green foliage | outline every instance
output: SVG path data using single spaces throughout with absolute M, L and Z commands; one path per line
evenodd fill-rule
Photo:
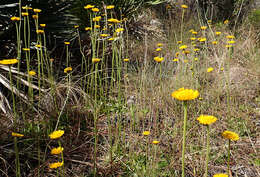
M 255 9 L 257 10 L 252 11 L 249 16 L 250 17 L 248 17 L 250 22 L 254 27 L 259 28 L 260 28 L 260 9 Z

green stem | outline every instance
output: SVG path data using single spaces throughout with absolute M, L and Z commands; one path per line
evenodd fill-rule
M 182 152 L 182 177 L 185 177 L 185 152 L 186 138 L 186 134 L 187 118 L 187 102 L 185 101 L 183 102 L 184 112 L 184 117 L 183 132 L 183 137 Z
M 210 144 L 209 130 L 209 124 L 207 127 L 207 150 L 206 157 L 205 172 L 205 177 L 209 176 L 208 175 L 208 167 L 209 157 L 210 150 L 210 146 L 209 142 Z
M 231 171 L 230 170 L 230 150 L 231 152 L 230 145 L 230 140 L 228 140 L 228 163 L 227 161 L 228 169 L 228 173 L 229 175 Z

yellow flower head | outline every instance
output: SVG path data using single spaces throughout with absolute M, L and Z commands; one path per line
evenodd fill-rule
M 224 67 L 221 67 L 220 70 L 223 71 L 224 69 Z
M 175 55 L 176 58 L 179 56 L 180 52 L 176 52 Z
M 25 10 L 31 10 L 32 8 L 28 6 L 22 6 L 22 9 Z
M 154 56 L 154 60 L 159 63 L 160 63 L 165 59 L 162 57 L 157 57 L 159 56 L 155 57 Z
M 63 166 L 64 163 L 62 162 L 57 162 L 49 164 L 49 168 L 54 169 L 58 168 L 62 166 Z
M 0 60 L 0 64 L 5 65 L 10 65 L 18 63 L 18 60 L 16 59 L 3 59 L 5 60 Z
M 30 48 L 22 48 L 23 51 L 30 51 Z
M 229 23 L 229 20 L 226 20 L 222 23 L 227 24 Z
M 21 15 L 24 16 L 28 16 L 30 14 L 27 12 L 22 12 Z
M 41 11 L 41 9 L 34 9 L 32 10 L 36 13 L 40 13 Z
M 38 19 L 38 15 L 32 15 L 33 20 L 34 19 Z
M 173 60 L 174 62 L 178 62 L 180 60 L 178 58 L 174 58 Z
M 151 142 L 156 145 L 159 144 L 159 141 L 155 140 Z
M 198 58 L 196 57 L 195 56 L 194 61 L 198 61 Z
M 112 37 L 107 40 L 112 41 L 116 39 Z
M 94 25 L 94 28 L 100 28 L 102 26 L 98 25 Z
M 206 30 L 207 28 L 207 26 L 201 26 L 201 28 L 200 26 L 201 30 Z
M 235 141 L 239 140 L 239 135 L 236 133 L 231 131 L 227 131 L 227 130 L 223 132 L 222 135 L 225 139 L 229 139 L 230 140 Z
M 64 130 L 58 130 L 53 132 L 48 136 L 52 139 L 56 139 L 59 138 L 64 134 Z
M 199 96 L 199 92 L 197 90 L 187 89 L 181 88 L 177 90 L 173 92 L 172 92 L 171 96 L 176 99 L 182 101 L 192 100 L 197 98 Z
M 67 41 L 64 42 L 65 45 L 69 45 L 71 43 Z
M 235 44 L 237 42 L 233 40 L 229 41 L 226 43 L 231 44 Z
M 157 43 L 157 47 L 162 47 L 164 45 L 161 43 Z
M 41 48 L 41 45 L 40 44 L 36 44 L 35 47 L 40 48 Z
M 12 132 L 12 136 L 15 137 L 23 137 L 25 135 L 18 133 Z
M 12 19 L 10 20 L 15 21 L 20 21 L 20 17 L 14 17 L 16 16 L 10 18 Z
M 210 66 L 207 70 L 208 73 L 213 71 L 215 69 L 211 67 Z
M 187 54 L 185 55 L 190 54 L 190 51 L 188 50 L 183 50 L 183 54 Z
M 225 45 L 226 48 L 230 48 L 234 46 L 232 45 Z
M 196 52 L 201 51 L 199 50 L 201 49 L 197 48 L 192 49 L 195 51 L 193 52 Z
M 44 32 L 44 30 L 36 30 L 36 33 L 39 34 L 43 34 Z
M 91 27 L 85 27 L 85 30 L 88 31 L 92 30 Z
M 201 115 L 196 119 L 198 120 L 200 124 L 207 125 L 209 125 L 215 122 L 216 122 L 217 118 L 213 116 L 209 115 Z
M 92 63 L 97 63 L 101 61 L 101 59 L 97 58 L 92 58 Z
M 197 35 L 198 33 L 199 32 L 193 31 L 192 34 Z
M 212 41 L 213 46 L 214 45 L 218 44 L 218 41 Z
M 40 24 L 40 27 L 45 28 L 46 26 L 46 24 Z
M 189 30 L 189 32 L 191 33 L 195 30 L 193 29 Z
M 188 6 L 183 4 L 182 6 L 181 4 L 181 8 L 186 9 L 188 8 Z
M 163 49 L 161 48 L 156 48 L 156 51 L 161 51 Z
M 56 147 L 58 148 L 53 148 L 51 151 L 52 156 L 53 155 L 57 155 L 62 153 L 64 149 L 63 147 Z
M 129 58 L 126 58 L 122 60 L 125 62 L 129 62 Z
M 94 12 L 99 12 L 99 9 L 97 8 L 92 8 L 91 10 Z
M 108 22 L 115 23 L 119 23 L 121 22 L 117 19 L 111 18 L 107 20 Z
M 221 173 L 220 174 L 216 174 L 212 177 L 228 177 L 228 175 Z
M 72 67 L 67 67 L 64 69 L 64 73 L 70 73 L 68 72 L 72 71 Z
M 205 42 L 207 40 L 204 36 L 203 38 L 200 38 L 199 41 L 201 42 Z
M 220 35 L 222 33 L 218 31 L 214 33 L 217 35 Z
M 232 35 L 227 35 L 226 38 L 229 39 L 234 39 L 236 37 Z
M 183 45 L 179 47 L 179 49 L 184 50 L 187 48 L 187 45 Z
M 184 63 L 188 63 L 190 61 L 186 59 L 183 60 Z
M 91 4 L 84 6 L 84 9 L 90 9 L 94 8 L 94 5 L 89 5 Z
M 102 16 L 95 16 L 97 17 L 93 18 L 94 23 L 95 22 L 100 21 L 101 17 Z
M 106 5 L 106 9 L 112 9 L 116 6 L 112 5 L 108 5 L 107 7 Z
M 100 34 L 100 37 L 108 37 L 110 35 L 108 34 Z
M 182 41 L 177 41 L 177 44 L 182 44 Z
M 144 130 L 143 135 L 146 136 L 150 135 L 150 131 L 145 131 Z
M 79 28 L 79 25 L 74 25 L 75 30 L 76 29 Z
M 124 28 L 119 28 L 115 30 L 117 33 L 123 32 L 124 30 Z
M 30 70 L 28 74 L 31 76 L 35 76 L 36 74 L 36 72 L 32 70 L 31 71 Z
M 191 37 L 190 40 L 193 41 L 197 39 L 195 37 Z

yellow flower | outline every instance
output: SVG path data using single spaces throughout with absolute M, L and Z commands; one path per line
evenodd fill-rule
M 197 90 L 187 89 L 181 88 L 177 90 L 173 92 L 172 92 L 171 96 L 176 99 L 182 101 L 192 100 L 197 98 L 199 96 L 199 92 Z
M 188 63 L 189 60 L 186 59 L 182 61 L 185 63 Z
M 205 42 L 206 40 L 206 38 L 204 37 L 202 38 L 200 38 L 199 41 L 201 42 Z
M 195 37 L 191 37 L 191 38 L 189 39 L 193 41 L 197 39 Z
M 199 50 L 201 49 L 197 48 L 192 49 L 195 51 L 193 52 L 196 52 L 201 51 Z
M 163 61 L 165 59 L 162 57 L 157 57 L 159 56 L 155 57 L 154 56 L 154 60 L 159 63 Z
M 239 135 L 236 133 L 231 131 L 227 131 L 227 130 L 223 132 L 222 135 L 225 139 L 229 139 L 230 140 L 235 141 L 239 140 Z
M 216 174 L 212 177 L 228 177 L 228 175 L 221 173 L 220 174 Z
M 28 16 L 30 14 L 27 12 L 22 12 L 21 15 L 24 16 Z
M 214 33 L 217 35 L 220 35 L 222 33 L 218 31 Z
M 201 30 L 206 30 L 207 28 L 207 26 L 201 26 L 201 28 L 200 26 Z
M 107 40 L 112 41 L 115 39 L 115 38 L 112 37 Z
M 232 45 L 225 45 L 226 48 L 230 48 L 234 46 Z
M 31 10 L 32 8 L 28 6 L 22 6 L 22 9 L 25 10 Z
M 145 131 L 144 130 L 143 135 L 146 136 L 150 135 L 150 131 Z
M 195 30 L 192 29 L 188 31 L 190 32 L 191 33 Z
M 100 34 L 101 37 L 108 37 L 110 35 L 108 34 Z
M 190 54 L 190 51 L 188 50 L 183 50 L 183 53 L 187 55 L 188 54 Z
M 36 72 L 32 70 L 31 71 L 30 70 L 28 74 L 31 76 L 37 75 L 36 74 Z
M 12 19 L 10 20 L 15 21 L 20 21 L 20 17 L 14 17 L 16 16 L 10 18 Z
M 197 35 L 198 33 L 199 32 L 193 31 L 192 34 Z
M 95 25 L 94 28 L 100 28 L 102 26 L 98 25 Z
M 180 53 L 178 52 L 176 52 L 175 55 L 176 59 L 178 57 Z
M 58 148 L 53 148 L 51 151 L 52 156 L 53 155 L 57 155 L 62 153 L 64 149 L 63 147 L 56 147 Z
M 201 115 L 196 119 L 198 120 L 200 124 L 207 125 L 209 125 L 215 122 L 216 122 L 217 118 L 213 116 L 209 115 Z
M 40 13 L 41 11 L 41 9 L 34 9 L 32 10 L 36 13 Z
M 182 44 L 182 41 L 177 41 L 177 44 Z
M 0 60 L 0 64 L 5 65 L 10 65 L 18 63 L 18 60 L 16 59 L 3 59 L 5 60 Z
M 12 132 L 12 136 L 15 137 L 23 137 L 25 135 L 18 133 Z
M 183 50 L 187 48 L 187 45 L 183 45 L 178 48 L 182 50 Z
M 163 49 L 161 48 L 156 48 L 156 51 L 161 51 Z
M 34 47 L 41 48 L 41 45 L 37 44 L 38 45 L 34 45 L 36 46 Z
M 235 44 L 237 42 L 233 40 L 229 41 L 226 43 L 231 44 Z
M 52 139 L 56 139 L 59 138 L 64 134 L 64 130 L 58 130 L 53 132 L 48 136 Z
M 32 15 L 33 19 L 38 19 L 38 15 Z
M 116 6 L 112 5 L 108 5 L 107 7 L 106 5 L 106 9 L 112 9 Z
M 181 8 L 186 9 L 188 8 L 188 6 L 183 4 L 182 6 L 181 4 Z
M 210 23 L 213 21 L 211 20 L 206 21 L 209 23 Z
M 87 31 L 92 30 L 91 27 L 85 27 L 86 32 Z
M 198 58 L 196 57 L 195 56 L 194 61 L 198 61 Z
M 157 144 L 159 144 L 159 141 L 155 140 L 151 142 L 156 145 Z
M 117 33 L 123 32 L 124 30 L 124 28 L 119 28 L 115 30 Z
M 99 12 L 99 9 L 97 8 L 92 8 L 91 10 L 94 12 Z
M 46 28 L 46 24 L 40 24 L 40 27 L 44 28 L 45 26 Z
M 102 16 L 95 16 L 97 17 L 93 18 L 94 23 L 95 22 L 100 21 L 101 17 Z
M 71 42 L 67 42 L 65 40 L 64 44 L 66 45 L 69 45 L 70 43 Z
M 164 45 L 161 43 L 157 43 L 157 47 L 162 47 Z
M 58 168 L 62 166 L 63 166 L 64 163 L 62 162 L 54 162 L 56 163 L 51 163 L 49 166 L 49 168 L 54 169 Z
M 227 24 L 229 23 L 229 20 L 226 20 L 222 23 Z
M 105 27 L 102 29 L 104 31 L 108 29 Z
M 97 63 L 101 61 L 101 59 L 97 58 L 92 58 L 92 63 Z
M 84 6 L 84 9 L 90 9 L 94 8 L 94 5 L 88 5 Z
M 123 62 L 129 62 L 129 58 L 122 59 L 125 61 Z
M 180 60 L 178 58 L 174 58 L 173 60 L 174 62 L 178 62 Z
M 210 66 L 207 70 L 208 73 L 213 71 L 214 69 L 211 67 Z
M 221 67 L 220 70 L 223 71 L 224 69 L 224 67 Z
M 44 32 L 44 30 L 36 30 L 36 33 L 39 34 L 43 34 Z
M 30 48 L 22 48 L 23 51 L 30 51 Z
M 50 62 L 53 62 L 55 60 L 52 58 L 51 57 Z
M 227 35 L 226 38 L 229 39 L 234 39 L 236 37 L 232 35 Z
M 219 42 L 217 41 L 212 41 L 212 44 L 215 45 Z
M 67 67 L 64 69 L 64 73 L 70 73 L 68 72 L 72 71 L 72 67 Z
M 107 20 L 108 22 L 115 23 L 119 23 L 121 22 L 117 19 L 111 18 Z

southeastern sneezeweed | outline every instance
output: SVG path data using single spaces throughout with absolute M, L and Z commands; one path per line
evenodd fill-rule
M 231 141 L 238 141 L 239 139 L 239 135 L 237 133 L 230 131 L 227 130 L 222 133 L 223 138 L 228 139 L 228 163 L 227 161 L 228 169 L 228 174 L 229 174 L 231 173 L 230 168 L 230 161 L 231 147 L 230 145 Z
M 228 177 L 228 175 L 226 174 L 220 173 L 221 174 L 216 174 L 212 177 Z
M 14 146 L 16 159 L 15 161 L 16 169 L 16 177 L 20 177 L 21 176 L 20 167 L 19 155 L 17 142 L 17 138 L 19 137 L 23 137 L 25 135 L 18 133 L 12 132 L 12 134 L 11 134 L 14 138 L 14 144 L 15 148 Z
M 183 136 L 182 153 L 182 177 L 185 177 L 185 151 L 186 139 L 186 135 L 187 117 L 187 101 L 196 99 L 199 95 L 199 92 L 197 90 L 181 88 L 177 90 L 173 92 L 172 92 L 171 96 L 176 99 L 180 101 L 183 101 L 184 116 L 183 131 Z
M 208 175 L 208 166 L 209 158 L 210 148 L 209 141 L 210 143 L 209 136 L 209 125 L 210 125 L 218 120 L 217 119 L 217 118 L 213 116 L 209 115 L 201 115 L 196 119 L 198 120 L 200 124 L 205 125 L 207 128 L 207 150 L 206 157 L 205 172 L 205 177 L 209 176 Z

